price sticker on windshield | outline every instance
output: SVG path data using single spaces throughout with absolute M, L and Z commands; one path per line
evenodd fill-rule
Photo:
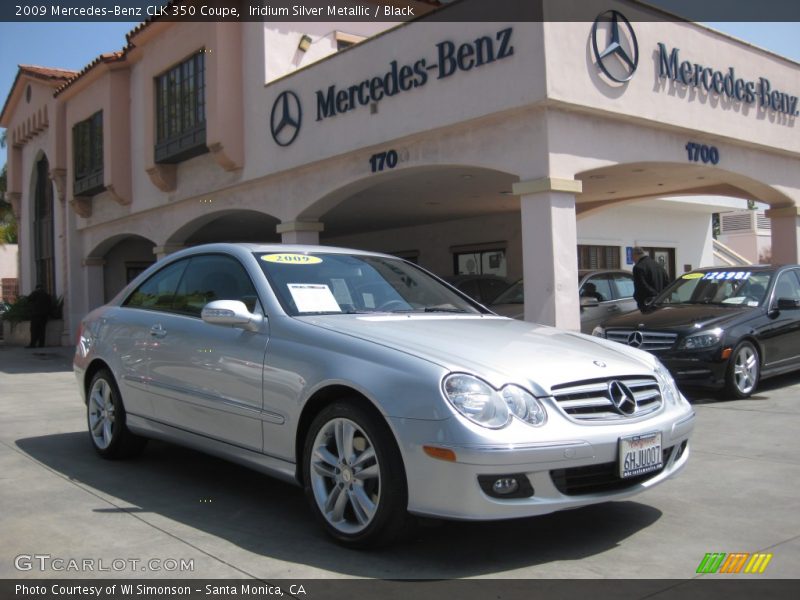
M 751 276 L 752 272 L 734 271 L 722 271 L 720 272 L 708 272 L 703 277 L 704 280 L 742 280 L 747 279 Z
M 274 254 L 262 255 L 261 259 L 268 262 L 284 264 L 305 265 L 322 263 L 324 261 L 320 257 L 302 254 L 290 253 L 283 253 L 279 254 Z

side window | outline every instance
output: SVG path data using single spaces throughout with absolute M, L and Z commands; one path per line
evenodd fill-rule
M 155 273 L 139 286 L 124 302 L 123 306 L 134 308 L 168 311 L 172 310 L 173 301 L 178 284 L 190 260 L 182 260 L 171 264 Z
M 580 293 L 581 297 L 595 298 L 600 302 L 610 301 L 613 296 L 610 279 L 610 275 L 597 275 L 586 281 L 581 288 Z
M 629 298 L 633 296 L 634 290 L 633 275 L 621 274 L 614 274 L 613 278 L 617 294 L 615 299 Z
M 199 317 L 204 306 L 213 300 L 238 300 L 243 302 L 251 312 L 256 308 L 257 296 L 254 286 L 242 265 L 234 258 L 222 255 L 201 255 L 192 258 L 175 295 L 173 310 L 183 314 Z
M 787 271 L 780 275 L 776 283 L 774 297 L 775 301 L 779 298 L 788 298 L 794 300 L 800 300 L 800 280 L 799 282 L 795 271 Z

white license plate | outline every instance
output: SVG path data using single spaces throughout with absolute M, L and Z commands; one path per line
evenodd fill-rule
M 663 465 L 663 459 L 661 443 L 661 432 L 656 432 L 643 435 L 620 438 L 619 443 L 619 474 L 622 479 L 640 475 L 660 469 Z

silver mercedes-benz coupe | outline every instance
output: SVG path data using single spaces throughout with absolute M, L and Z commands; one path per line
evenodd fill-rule
M 73 366 L 87 410 L 89 439 L 102 458 L 117 459 L 140 453 L 147 438 L 159 438 L 229 459 L 303 486 L 314 513 L 330 535 L 345 545 L 363 547 L 389 542 L 405 532 L 416 515 L 451 519 L 486 520 L 525 517 L 628 497 L 668 479 L 687 464 L 694 413 L 665 368 L 649 353 L 584 335 L 497 316 L 417 266 L 389 255 L 317 246 L 214 244 L 182 250 L 151 266 L 106 305 L 91 312 L 82 322 Z

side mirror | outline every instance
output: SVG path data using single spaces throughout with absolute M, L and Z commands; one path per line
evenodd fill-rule
M 580 305 L 582 308 L 597 307 L 599 306 L 599 302 L 596 297 L 586 296 L 582 296 L 580 299 Z
M 795 310 L 800 309 L 800 300 L 793 299 L 784 297 L 777 298 L 777 310 Z
M 262 316 L 249 312 L 246 306 L 243 302 L 236 300 L 217 300 L 209 303 L 204 306 L 201 312 L 201 317 L 204 322 L 211 324 L 242 328 L 251 331 L 257 330 L 263 320 Z

